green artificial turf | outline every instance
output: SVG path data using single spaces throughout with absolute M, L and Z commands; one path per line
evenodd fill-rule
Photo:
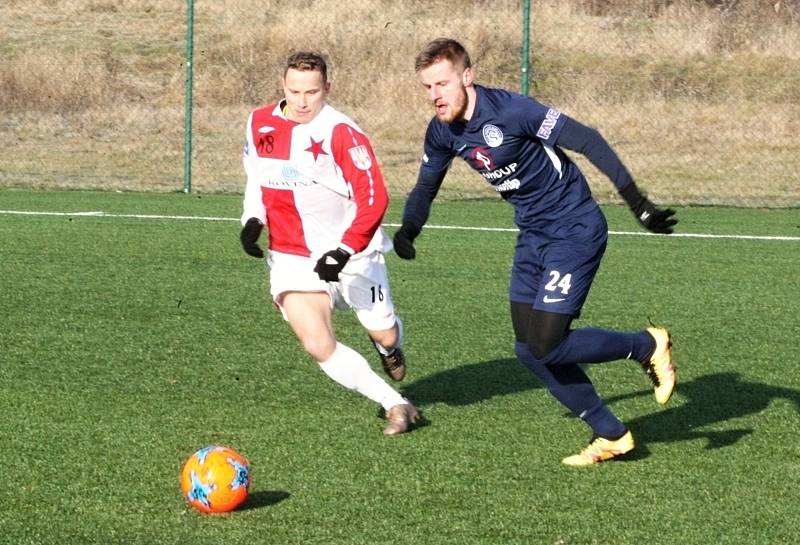
M 332 383 L 304 353 L 270 301 L 264 265 L 242 253 L 238 242 L 240 196 L 213 195 L 0 191 L 0 454 L 4 485 L 0 491 L 0 544 L 372 544 L 435 545 L 488 544 L 794 544 L 800 512 L 796 490 L 800 464 L 800 373 L 796 372 L 800 322 L 800 211 L 793 209 L 678 208 L 678 234 L 785 236 L 791 240 L 639 236 L 631 214 L 618 206 L 605 208 L 612 233 L 605 259 L 577 326 L 638 330 L 653 322 L 667 326 L 674 336 L 679 386 L 667 408 L 656 405 L 647 379 L 634 362 L 619 362 L 586 367 L 600 393 L 632 430 L 638 446 L 629 458 L 586 468 L 564 467 L 559 460 L 586 445 L 589 429 L 568 414 L 514 357 L 506 289 L 515 236 L 512 230 L 437 229 L 432 226 L 513 228 L 510 208 L 499 201 L 437 201 L 412 263 L 388 256 L 394 301 L 405 322 L 409 373 L 400 388 L 424 413 L 424 424 L 407 435 L 385 438 L 375 404 Z M 254 475 L 249 498 L 241 510 L 222 516 L 204 516 L 188 508 L 177 489 L 181 462 L 198 448 L 214 442 L 235 447 L 251 460 Z M 340 340 L 363 353 L 379 369 L 373 350 L 352 314 L 338 313 L 335 322 Z M 401 216 L 399 200 L 386 217 L 390 233 Z

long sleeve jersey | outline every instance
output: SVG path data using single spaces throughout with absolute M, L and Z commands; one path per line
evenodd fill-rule
M 428 219 L 431 204 L 437 193 L 454 157 L 460 157 L 514 207 L 516 224 L 522 229 L 548 230 L 555 223 L 585 216 L 597 209 L 584 176 L 573 161 L 559 147 L 581 152 L 621 190 L 634 181 L 615 153 L 598 132 L 531 98 L 504 90 L 476 85 L 476 104 L 471 120 L 446 124 L 433 117 L 428 126 L 425 138 L 424 153 L 417 182 L 406 203 L 403 221 L 420 229 Z
M 369 139 L 351 119 L 327 104 L 312 121 L 302 124 L 288 120 L 282 112 L 281 103 L 274 103 L 253 111 L 248 118 L 243 158 L 247 179 L 243 204 L 242 225 L 250 218 L 257 218 L 269 228 L 269 250 L 310 257 L 341 247 L 355 254 L 377 250 L 386 251 L 392 245 L 380 226 L 388 204 L 388 193 Z

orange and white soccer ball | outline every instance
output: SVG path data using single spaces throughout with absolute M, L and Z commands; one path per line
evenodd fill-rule
M 190 456 L 183 466 L 180 479 L 181 490 L 186 501 L 197 510 L 204 513 L 222 513 L 232 511 L 242 504 L 247 497 L 251 479 L 250 465 L 247 459 L 234 449 L 219 445 L 212 445 L 200 449 Z

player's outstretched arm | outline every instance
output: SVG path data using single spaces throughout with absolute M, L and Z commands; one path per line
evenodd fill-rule
M 608 143 L 597 130 L 582 124 L 564 115 L 564 123 L 558 138 L 557 143 L 567 149 L 581 153 L 596 167 L 611 180 L 641 225 L 653 233 L 668 234 L 672 233 L 677 220 L 674 216 L 675 212 L 670 209 L 660 209 L 640 192 L 628 170 Z
M 396 254 L 403 259 L 410 260 L 416 258 L 416 251 L 413 244 L 429 217 L 432 203 L 435 198 L 447 172 L 447 163 L 440 169 L 431 168 L 423 163 L 419 173 L 418 180 L 408 197 L 405 205 L 401 227 L 394 235 L 393 242 Z

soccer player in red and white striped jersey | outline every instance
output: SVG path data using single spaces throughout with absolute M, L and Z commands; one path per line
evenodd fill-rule
M 272 298 L 306 351 L 332 380 L 382 405 L 388 421 L 383 433 L 390 436 L 406 432 L 419 417 L 415 407 L 371 369 L 364 356 L 336 340 L 332 322 L 333 308 L 352 309 L 377 349 L 386 373 L 394 380 L 403 380 L 406 370 L 402 348 L 403 328 L 392 301 L 384 253 L 391 249 L 391 242 L 380 226 L 388 205 L 388 194 L 371 143 L 355 122 L 326 103 L 330 89 L 325 58 L 316 52 L 299 52 L 289 57 L 281 81 L 285 98 L 255 110 L 248 117 L 243 161 L 247 179 L 243 205 L 241 240 L 245 252 L 255 257 L 265 257 L 258 241 L 262 231 L 268 231 L 267 260 Z

